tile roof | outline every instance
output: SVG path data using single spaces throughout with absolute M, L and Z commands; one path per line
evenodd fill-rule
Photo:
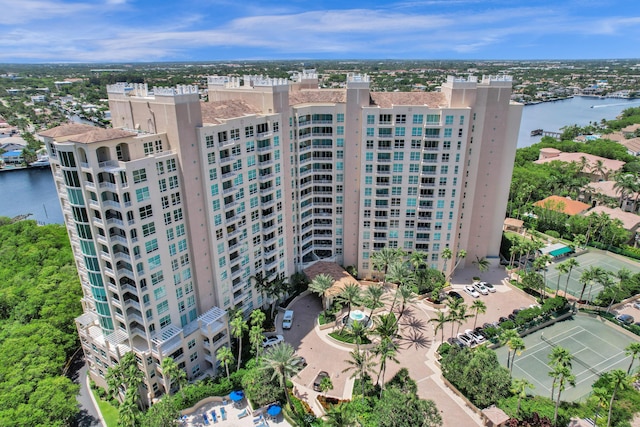
M 326 274 L 332 277 L 335 281 L 332 287 L 328 289 L 325 293 L 326 296 L 334 296 L 340 293 L 348 284 L 353 283 L 358 284 L 358 280 L 356 280 L 339 265 L 333 262 L 319 261 L 309 267 L 304 269 L 304 273 L 311 282 L 318 274 Z
M 600 159 L 603 163 L 606 171 L 611 172 L 621 169 L 625 163 L 622 161 L 609 159 L 602 157 L 580 152 L 573 153 L 563 152 L 559 152 L 557 156 L 553 156 L 537 160 L 533 163 L 540 164 L 548 163 L 554 161 L 558 161 L 570 163 L 574 162 L 576 163 L 580 163 L 583 156 L 587 161 L 587 165 L 583 171 L 583 173 L 591 173 L 591 169 Z M 547 153 L 551 153 L 551 151 L 546 151 Z
M 626 212 L 618 208 L 613 209 L 605 206 L 600 205 L 595 207 L 585 214 L 587 217 L 593 213 L 598 214 L 604 213 L 608 215 L 611 219 L 619 219 L 623 223 L 623 227 L 627 230 L 633 230 L 640 225 L 640 216 L 630 212 Z
M 635 153 L 639 153 L 640 151 L 640 138 L 630 138 L 632 139 L 627 139 L 620 141 L 620 144 L 626 147 L 628 151 Z
M 295 105 L 309 103 L 346 103 L 346 89 L 309 89 L 307 90 L 303 89 L 299 91 L 290 92 L 289 97 L 289 105 L 293 106 Z
M 97 129 L 93 126 L 84 124 L 72 123 L 68 123 L 40 132 L 39 131 L 39 135 L 47 137 L 55 138 L 64 137 L 81 134 L 92 130 Z
M 559 211 L 567 215 L 572 216 L 585 211 L 590 208 L 590 205 L 582 202 L 559 196 L 553 195 L 539 201 L 535 202 L 534 206 L 540 207 L 546 209 L 548 208 L 552 210 Z
M 137 133 L 123 130 L 121 129 L 107 129 L 92 127 L 92 129 L 84 133 L 73 136 L 68 140 L 72 142 L 88 144 L 113 140 L 136 136 L 137 136 Z
M 432 108 L 436 108 L 442 106 L 448 106 L 448 101 L 444 93 L 436 92 L 371 92 L 370 95 L 372 101 L 372 105 L 376 105 L 382 108 L 390 108 L 394 106 L 404 105 L 419 106 L 425 105 Z
M 235 100 L 231 100 L 207 102 L 201 103 L 201 107 L 203 123 L 216 124 L 220 124 L 226 119 L 236 118 L 251 115 L 260 114 L 261 110 L 241 100 L 237 99 Z

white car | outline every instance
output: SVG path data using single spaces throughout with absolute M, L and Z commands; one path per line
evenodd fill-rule
M 479 333 L 475 331 L 470 329 L 465 329 L 465 334 L 470 337 L 476 342 L 474 343 L 480 344 L 484 343 L 486 340 L 484 336 L 483 336 Z
M 456 338 L 466 346 L 469 347 L 473 347 L 475 344 L 475 340 L 471 337 L 464 333 L 458 333 Z
M 494 293 L 496 292 L 496 288 L 491 284 L 487 282 L 480 282 L 490 293 Z
M 480 295 L 472 285 L 467 285 L 465 286 L 464 287 L 464 291 L 471 296 L 475 298 L 479 298 L 480 296 Z
M 278 344 L 284 341 L 284 339 L 282 335 L 276 335 L 272 336 L 264 337 L 262 345 L 265 348 Z
M 473 285 L 477 292 L 478 292 L 483 295 L 488 295 L 489 293 L 489 291 L 487 287 L 486 288 L 482 282 L 477 282 Z

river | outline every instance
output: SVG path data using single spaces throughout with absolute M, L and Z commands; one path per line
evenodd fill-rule
M 633 106 L 640 106 L 640 100 L 627 100 L 607 98 L 576 97 L 564 100 L 524 106 L 518 142 L 518 147 L 525 147 L 540 141 L 541 136 L 531 137 L 530 132 L 535 129 L 541 129 L 558 132 L 562 126 L 576 124 L 582 126 L 594 121 L 598 122 L 602 119 L 614 119 L 624 109 Z M 50 168 L 39 168 L 13 171 L 0 172 L 0 216 L 7 216 L 12 217 L 23 214 L 31 213 L 30 218 L 45 223 L 63 223 L 63 218 Z
M 592 122 L 600 122 L 603 118 L 608 120 L 615 119 L 625 108 L 640 106 L 640 99 L 629 100 L 610 98 L 580 97 L 574 97 L 564 100 L 547 102 L 531 105 L 526 105 L 523 110 L 522 118 L 518 140 L 518 148 L 526 147 L 540 141 L 541 136 L 531 137 L 530 132 L 535 129 L 542 129 L 546 131 L 561 132 L 560 128 L 569 125 L 585 126 Z
M 25 169 L 0 172 L 0 216 L 6 216 L 11 217 L 31 213 L 30 219 L 36 220 L 42 223 L 63 223 L 63 217 L 50 167 L 41 168 Z

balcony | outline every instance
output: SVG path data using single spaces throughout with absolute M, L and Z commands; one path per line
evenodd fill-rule
M 108 218 L 106 222 L 108 224 L 115 224 L 120 226 L 124 226 L 124 222 L 122 220 L 115 218 Z
M 108 182 L 100 182 L 99 184 L 99 188 L 102 189 L 106 189 L 117 190 L 117 188 L 116 184 Z
M 111 235 L 110 238 L 112 241 L 120 243 L 124 245 L 128 245 L 128 242 L 126 238 L 120 235 L 114 234 L 115 235 Z
M 119 202 L 111 200 L 106 200 L 102 202 L 105 207 L 110 207 L 114 208 L 119 209 L 121 208 L 121 204 Z

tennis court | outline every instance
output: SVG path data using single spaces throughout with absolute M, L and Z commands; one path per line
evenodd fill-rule
M 547 374 L 551 371 L 548 356 L 556 345 L 565 348 L 573 355 L 572 371 L 576 378 L 575 388 L 568 385 L 562 393 L 562 400 L 569 401 L 581 400 L 589 395 L 592 385 L 602 373 L 621 368 L 626 372 L 631 359 L 625 355 L 625 348 L 628 344 L 637 340 L 612 326 L 608 322 L 586 315 L 576 315 L 576 316 L 524 337 L 526 348 L 520 356 L 516 356 L 512 374 L 513 378 L 524 378 L 536 386 L 530 393 L 550 397 L 553 378 Z M 506 367 L 508 347 L 504 346 L 496 350 L 500 362 Z
M 578 298 L 582 289 L 582 284 L 578 281 L 583 272 L 593 266 L 602 268 L 613 273 L 616 273 L 623 268 L 629 269 L 633 274 L 640 273 L 640 264 L 617 256 L 598 251 L 591 250 L 575 257 L 580 265 L 572 270 L 570 279 L 567 288 L 567 293 Z M 555 267 L 561 262 L 555 262 L 548 266 L 548 270 L 546 274 L 547 283 L 547 287 L 555 290 L 558 283 L 558 272 Z M 593 283 L 592 287 L 587 286 L 583 299 L 593 299 L 604 287 L 597 283 Z M 564 291 L 568 274 L 562 274 L 560 278 L 560 290 Z M 564 258 L 562 262 L 567 261 Z

